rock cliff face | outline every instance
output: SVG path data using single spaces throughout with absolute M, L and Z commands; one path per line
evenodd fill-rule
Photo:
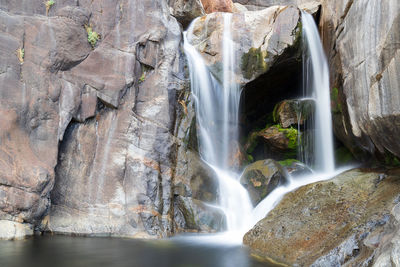
M 51 196 L 53 203 L 47 226 L 49 231 L 125 235 L 147 234 L 157 236 L 169 235 L 173 230 L 172 178 L 175 160 L 174 155 L 178 142 L 174 135 L 176 93 L 179 87 L 183 64 L 183 55 L 179 53 L 180 37 L 181 32 L 177 21 L 169 15 L 168 7 L 164 2 L 150 1 L 128 1 L 117 8 L 117 12 L 121 12 L 120 19 L 108 33 L 102 33 L 104 39 L 85 61 L 65 75 L 82 86 L 93 88 L 100 93 L 101 102 L 95 118 L 83 124 L 72 123 L 60 147 L 59 162 L 56 169 L 56 184 Z
M 212 201 L 216 199 L 215 183 L 210 170 L 203 165 L 201 175 L 192 170 L 192 179 L 175 179 L 175 167 L 184 160 L 183 149 L 193 121 L 193 110 L 186 107 L 185 100 L 189 106 L 187 78 L 184 70 L 185 59 L 181 51 L 181 27 L 174 17 L 178 12 L 179 4 L 162 1 L 60 1 L 50 7 L 46 17 L 46 7 L 42 1 L 1 1 L 0 6 L 0 82 L 1 86 L 0 103 L 0 218 L 2 225 L 1 237 L 12 238 L 32 234 L 34 228 L 56 232 L 87 234 L 102 234 L 157 237 L 166 236 L 176 231 L 195 230 L 215 231 L 224 225 L 220 212 L 205 209 L 202 200 Z M 88 41 L 88 26 L 101 38 L 91 46 Z M 179 217 L 174 209 L 181 201 L 179 195 L 186 198 Z M 208 184 L 207 198 L 194 186 Z M 199 218 L 208 217 L 209 225 L 200 226 Z M 201 162 L 198 157 L 191 157 L 191 163 Z M 178 190 L 182 184 L 187 191 Z M 184 213 L 192 210 L 191 217 Z M 45 220 L 39 223 L 47 213 Z
M 0 143 L 1 148 L 0 193 L 0 218 L 14 221 L 18 223 L 24 222 L 35 225 L 50 205 L 49 195 L 54 183 L 54 168 L 57 162 L 58 143 L 72 117 L 77 117 L 82 113 L 80 107 L 82 100 L 81 90 L 65 79 L 60 71 L 70 69 L 84 60 L 91 51 L 83 24 L 88 22 L 88 16 L 77 9 L 75 15 L 69 17 L 62 13 L 57 17 L 50 17 L 17 15 L 0 10 L 1 51 L 0 74 L 1 93 L 0 98 L 0 122 L 1 126 Z M 10 4 L 11 10 L 14 5 Z
M 331 66 L 331 86 L 334 112 L 335 134 L 360 158 L 365 158 L 365 154 L 375 154 L 383 160 L 391 154 L 400 157 L 400 144 L 397 139 L 400 134 L 400 123 L 399 68 L 399 45 L 400 39 L 399 30 L 400 4 L 397 0 L 381 1 L 362 1 L 345 0 L 341 1 L 323 1 L 323 6 L 321 20 L 322 35 Z

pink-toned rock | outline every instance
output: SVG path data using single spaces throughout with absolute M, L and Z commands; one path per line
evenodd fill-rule
M 233 5 L 232 0 L 202 0 L 202 3 L 206 13 L 209 14 L 215 12 L 228 12 L 232 13 L 232 11 Z

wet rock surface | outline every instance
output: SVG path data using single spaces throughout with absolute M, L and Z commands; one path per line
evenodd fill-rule
M 283 128 L 287 128 L 291 126 L 303 125 L 306 120 L 314 113 L 315 105 L 313 100 L 309 100 L 285 100 L 279 103 L 275 106 L 273 115 L 274 121 L 280 124 Z
M 171 235 L 174 230 L 173 222 L 172 183 L 175 164 L 174 154 L 179 141 L 174 135 L 176 92 L 182 89 L 182 84 L 175 77 L 179 77 L 184 58 L 179 52 L 181 30 L 177 21 L 168 14 L 168 5 L 155 2 L 134 2 L 130 1 L 125 3 L 119 22 L 84 62 L 66 74 L 68 78 L 83 84 L 90 84 L 97 92 L 98 97 L 103 103 L 97 111 L 96 117 L 84 124 L 71 124 L 60 148 L 59 161 L 56 170 L 56 183 L 51 195 L 53 203 L 48 219 L 46 229 L 54 232 L 92 234 L 107 234 L 120 236 L 159 237 Z M 151 15 L 142 10 L 154 10 Z M 98 68 L 99 64 L 108 68 Z
M 244 236 L 244 243 L 250 247 L 253 254 L 268 260 L 292 266 L 338 266 L 343 265 L 356 266 L 369 265 L 374 261 L 389 259 L 383 249 L 376 248 L 388 243 L 396 252 L 396 238 L 388 242 L 383 233 L 393 233 L 385 229 L 390 226 L 391 219 L 396 224 L 394 217 L 400 193 L 400 181 L 398 173 L 383 173 L 366 171 L 355 169 L 341 174 L 330 180 L 307 185 L 287 194 L 273 210 L 251 230 Z M 398 256 L 394 256 L 397 261 Z
M 240 179 L 240 183 L 246 188 L 249 193 L 250 198 L 254 206 L 255 206 L 271 192 L 277 187 L 281 185 L 285 184 L 287 179 L 285 169 L 277 162 L 271 159 L 267 159 L 265 160 L 258 161 L 251 164 L 245 168 Z
M 217 207 L 208 205 L 204 202 L 193 198 L 180 196 L 176 196 L 174 200 L 174 212 L 176 227 L 177 227 L 176 232 L 189 232 L 187 231 L 196 232 L 206 232 L 211 233 L 224 230 L 226 227 L 225 215 L 223 211 Z

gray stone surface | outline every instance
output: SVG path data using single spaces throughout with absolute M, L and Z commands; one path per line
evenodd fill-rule
M 400 3 L 396 0 L 381 1 L 377 0 L 371 1 L 363 0 L 359 1 L 347 0 L 340 1 L 323 1 L 323 10 L 321 19 L 322 35 L 331 66 L 331 88 L 337 88 L 337 97 L 332 105 L 337 107 L 337 113 L 334 117 L 336 135 L 341 139 L 354 154 L 362 154 L 363 151 L 372 154 L 376 153 L 381 155 L 388 151 L 393 155 L 400 156 L 400 144 L 397 139 L 400 134 L 400 91 L 398 90 L 400 81 L 399 68 L 399 47 L 400 37 L 399 33 L 400 9 Z

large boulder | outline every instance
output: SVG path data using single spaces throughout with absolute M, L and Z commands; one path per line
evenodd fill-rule
M 349 266 L 364 266 L 370 264 L 378 253 L 377 247 L 382 246 L 388 243 L 385 233 L 389 233 L 386 228 L 390 228 L 389 223 L 392 211 L 397 203 L 400 196 L 400 178 L 398 173 L 389 172 L 385 173 L 366 171 L 355 169 L 341 174 L 330 180 L 307 185 L 287 194 L 271 212 L 244 236 L 244 243 L 250 247 L 252 254 L 273 262 L 293 266 L 341 266 L 345 264 Z M 396 254 L 394 263 L 400 259 Z M 383 259 L 385 253 L 382 248 L 381 253 Z M 399 247 L 393 245 L 394 252 Z
M 385 225 L 385 229 L 382 235 L 381 241 L 374 258 L 374 264 L 373 266 L 377 267 L 392 266 L 390 265 L 400 266 L 400 203 L 397 203 L 391 211 L 390 215 L 389 224 Z M 399 172 L 397 169 L 397 175 Z
M 277 162 L 271 159 L 266 159 L 255 162 L 246 167 L 242 174 L 240 179 L 240 183 L 246 188 L 249 193 L 250 198 L 254 206 L 255 206 L 271 192 L 277 187 L 284 184 L 287 179 L 287 174 L 284 168 Z
M 334 113 L 334 128 L 336 136 L 359 158 L 370 159 L 370 154 L 379 154 L 384 161 L 387 152 L 400 158 L 400 144 L 397 138 L 400 134 L 400 93 L 398 89 L 400 85 L 399 50 L 400 34 L 399 36 L 400 6 L 397 0 L 380 1 L 376 0 L 372 1 L 364 0 L 359 1 L 345 0 L 332 2 L 324 0 L 321 20 L 322 36 L 330 64 L 331 75 L 332 105 Z M 370 26 L 373 19 L 373 27 Z
M 297 137 L 298 133 L 297 129 L 293 128 L 285 129 L 287 128 L 281 128 L 280 125 L 275 125 L 277 126 L 272 126 L 266 129 L 259 132 L 259 134 L 269 145 L 278 150 L 282 151 L 293 150 L 295 151 L 297 147 L 298 139 Z
M 301 39 L 300 12 L 297 8 L 282 6 L 275 6 L 259 11 L 251 11 L 232 14 L 231 27 L 233 45 L 236 52 L 236 67 L 232 70 L 235 74 L 237 83 L 243 85 L 255 79 L 266 72 L 273 66 L 279 62 L 279 58 L 286 58 L 296 56 L 300 56 L 299 49 Z M 195 21 L 192 30 L 188 35 L 189 42 L 200 52 L 213 75 L 219 80 L 222 80 L 223 49 L 222 42 L 224 27 L 224 17 L 223 13 L 213 13 Z

